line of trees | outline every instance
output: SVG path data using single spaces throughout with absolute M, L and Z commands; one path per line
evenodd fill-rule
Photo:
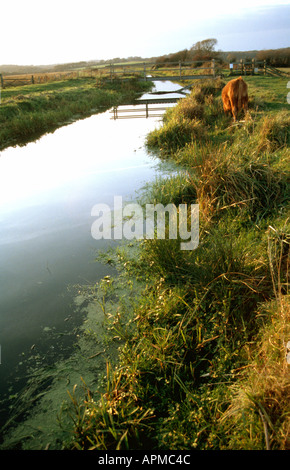
M 201 64 L 210 60 L 215 59 L 222 63 L 223 62 L 238 62 L 241 57 L 245 59 L 247 58 L 251 59 L 254 58 L 260 61 L 266 60 L 267 64 L 277 67 L 290 67 L 290 48 L 283 48 L 271 50 L 250 51 L 240 52 L 242 51 L 234 52 L 236 51 L 226 52 L 214 50 L 218 42 L 216 38 L 211 38 L 196 42 L 190 49 L 184 49 L 180 51 L 162 56 L 156 58 L 156 64 L 160 66 L 165 65 L 170 62 L 179 62 L 183 63 L 187 61 L 195 61 Z
M 262 50 L 257 52 L 256 59 L 259 60 L 266 60 L 267 64 L 268 64 L 275 67 L 290 67 L 290 47 L 286 48 L 284 48 L 273 50 Z

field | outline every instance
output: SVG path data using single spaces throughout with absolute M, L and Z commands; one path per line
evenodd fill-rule
M 30 84 L 36 84 L 67 80 L 70 79 L 70 80 L 84 78 L 93 78 L 91 77 L 99 78 L 105 74 L 109 75 L 110 68 L 104 65 L 94 68 L 83 68 L 73 71 L 69 71 L 47 72 L 44 73 L 38 72 L 31 74 L 16 74 L 2 75 L 2 86 L 3 88 L 27 85 Z
M 70 80 L 86 78 L 96 78 L 94 79 L 110 78 L 112 70 L 114 70 L 115 74 L 121 76 L 128 75 L 131 77 L 137 74 L 143 76 L 144 66 L 145 62 L 141 63 L 132 61 L 134 62 L 127 62 L 115 64 L 103 64 L 92 67 L 80 67 L 73 70 L 62 71 L 44 72 L 9 74 L 2 74 L 1 85 L 3 89 L 11 87 L 14 87 L 32 84 L 40 84 L 57 81 Z M 133 67 L 133 72 L 131 72 Z
M 290 450 L 290 399 L 289 361 L 286 357 L 290 339 L 289 262 L 290 227 L 289 222 L 290 171 L 289 154 L 289 105 L 287 101 L 287 79 L 263 77 L 248 77 L 250 111 L 236 123 L 223 113 L 220 96 L 224 81 L 207 81 L 196 84 L 191 94 L 166 113 L 162 126 L 147 136 L 147 148 L 166 161 L 174 162 L 179 171 L 174 176 L 159 180 L 148 187 L 140 199 L 144 203 L 198 203 L 200 210 L 200 237 L 197 249 L 190 251 L 180 251 L 180 240 L 149 240 L 108 253 L 107 261 L 117 267 L 125 280 L 137 279 L 146 286 L 130 312 L 120 303 L 119 310 L 108 318 L 108 337 L 122 342 L 118 366 L 109 365 L 103 392 L 86 391 L 83 399 L 71 393 L 71 411 L 74 435 L 72 441 L 64 444 L 66 448 L 88 449 L 223 450 Z M 96 300 L 114 294 L 114 284 L 109 281 L 93 294 Z

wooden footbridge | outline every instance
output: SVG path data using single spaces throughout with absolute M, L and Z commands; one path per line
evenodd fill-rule
M 215 60 L 213 59 L 205 65 L 199 66 L 200 62 L 193 61 L 189 62 L 169 62 L 161 66 L 154 63 L 150 63 L 146 62 L 142 63 L 126 64 L 110 64 L 109 76 L 112 81 L 115 79 L 122 80 L 127 80 L 134 77 L 139 80 L 154 81 L 161 81 L 168 80 L 172 81 L 177 80 L 183 80 L 206 79 L 216 77 L 216 67 Z
M 154 64 L 147 63 L 139 64 L 111 64 L 110 69 L 110 77 L 111 81 L 117 80 L 129 80 L 133 77 L 140 80 L 161 81 L 177 81 L 201 79 L 216 78 L 215 69 L 215 62 L 213 59 L 210 63 L 202 67 L 197 67 L 197 63 L 192 62 L 188 63 L 168 63 L 160 68 Z M 193 86 L 189 85 L 173 91 L 158 91 L 149 93 L 137 100 L 129 107 L 121 106 L 115 107 L 110 111 L 113 115 L 111 119 L 145 118 L 152 117 L 162 117 L 165 111 L 170 103 L 175 103 L 186 96 L 186 92 Z M 167 105 L 166 107 L 161 104 Z

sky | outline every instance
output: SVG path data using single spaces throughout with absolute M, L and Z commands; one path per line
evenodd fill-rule
M 52 0 L 45 2 L 38 0 L 14 0 L 10 2 L 3 2 L 0 9 L 1 31 L 0 65 L 8 64 L 27 65 L 46 65 L 82 61 L 139 56 L 145 58 L 154 57 L 190 48 L 196 42 L 210 38 L 218 39 L 216 50 L 229 51 L 234 50 L 239 51 L 273 49 L 290 46 L 290 0 L 196 0 L 146 0 L 142 2 L 135 0 Z

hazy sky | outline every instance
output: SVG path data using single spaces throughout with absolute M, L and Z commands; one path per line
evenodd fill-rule
M 152 57 L 190 48 L 196 42 L 210 37 L 218 40 L 217 48 L 224 51 L 237 50 L 269 49 L 290 46 L 290 0 L 201 0 L 197 1 L 193 0 L 146 0 L 142 2 L 135 0 L 50 0 L 46 2 L 38 0 L 13 0 L 2 3 L 0 11 L 1 19 L 1 35 L 0 64 L 41 65 L 87 60 L 104 59 L 133 56 Z

